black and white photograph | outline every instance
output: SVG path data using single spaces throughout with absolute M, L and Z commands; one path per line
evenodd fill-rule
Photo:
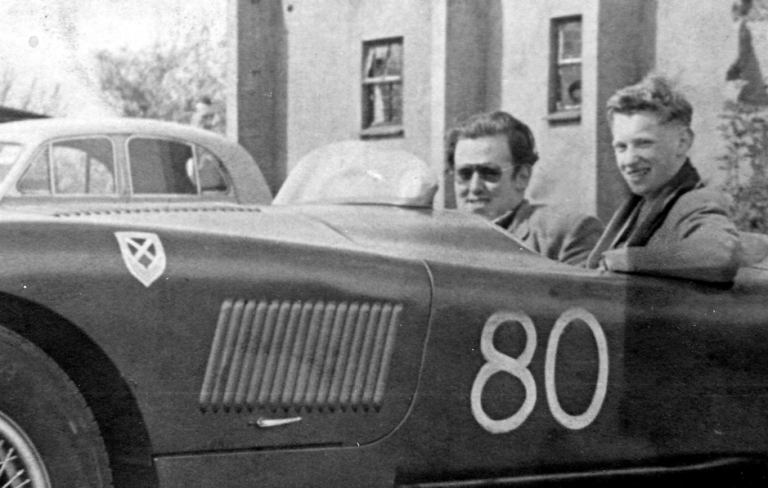
M 768 485 L 768 0 L 0 0 L 0 488 L 370 488 L 720 487 L 755 487 Z

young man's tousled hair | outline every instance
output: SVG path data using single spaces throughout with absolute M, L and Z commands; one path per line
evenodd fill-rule
M 614 114 L 632 115 L 639 112 L 650 112 L 656 114 L 661 124 L 675 123 L 690 128 L 693 114 L 693 107 L 681 93 L 675 89 L 669 81 L 660 75 L 649 75 L 640 82 L 617 91 L 607 102 L 607 121 L 612 122 Z

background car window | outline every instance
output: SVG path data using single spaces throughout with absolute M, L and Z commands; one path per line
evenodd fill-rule
M 161 139 L 139 138 L 131 138 L 128 147 L 133 194 L 198 194 L 197 187 L 193 176 L 188 176 L 187 164 L 193 157 L 192 147 L 187 144 Z
M 109 140 L 102 138 L 94 139 L 82 139 L 58 142 L 52 144 L 52 160 L 54 171 L 55 194 L 111 194 L 115 193 L 114 165 L 112 144 Z
M 49 159 L 49 151 L 47 147 L 42 151 L 38 152 L 23 176 L 19 181 L 17 185 L 17 189 L 21 194 L 30 195 L 51 195 Z
M 0 142 L 0 182 L 4 179 L 12 167 L 21 151 L 22 146 L 20 144 L 12 143 L 4 143 Z
M 198 146 L 197 150 L 198 157 L 197 174 L 200 190 L 203 194 L 210 193 L 227 193 L 229 190 L 224 165 L 214 154 L 204 148 Z

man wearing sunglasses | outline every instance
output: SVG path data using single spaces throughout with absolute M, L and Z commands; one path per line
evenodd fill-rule
M 533 136 L 528 126 L 506 112 L 497 111 L 473 116 L 449 132 L 447 138 L 447 160 L 448 170 L 453 173 L 458 209 L 485 217 L 506 229 L 529 248 L 551 259 L 574 265 L 583 264 L 602 233 L 602 224 L 596 218 L 541 204 L 531 204 L 524 197 L 531 176 L 532 168 L 538 157 Z

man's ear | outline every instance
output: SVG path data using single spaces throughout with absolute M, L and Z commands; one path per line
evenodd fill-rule
M 531 177 L 532 171 L 532 166 L 526 164 L 519 167 L 513 179 L 513 185 L 516 189 L 520 191 L 524 191 L 527 187 L 529 183 Z
M 691 148 L 694 140 L 694 133 L 689 127 L 685 127 L 680 129 L 678 148 L 678 157 L 685 157 Z

